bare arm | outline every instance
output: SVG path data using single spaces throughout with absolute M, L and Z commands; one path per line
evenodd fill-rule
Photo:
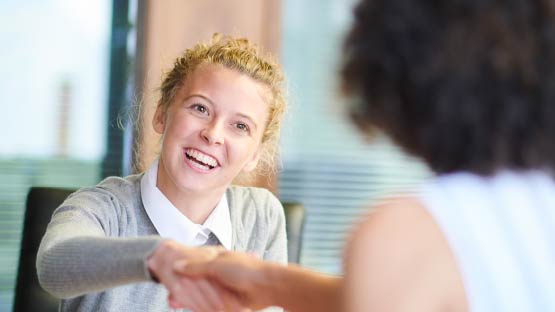
M 419 202 L 413 199 L 405 198 L 391 201 L 379 207 L 364 220 L 353 234 L 346 253 L 345 297 L 348 311 L 352 312 L 383 311 L 466 311 L 466 304 L 462 284 L 454 258 L 439 228 L 427 211 Z
M 329 276 L 305 269 L 296 265 L 292 265 L 285 267 L 273 264 L 267 264 L 264 269 L 266 278 L 263 281 L 264 287 L 270 296 L 271 304 L 282 306 L 288 311 L 294 312 L 299 311 L 341 311 L 342 304 L 341 295 L 342 284 L 343 282 L 342 278 Z
M 229 252 L 225 252 L 211 262 L 190 262 L 176 267 L 177 272 L 194 277 L 207 277 L 219 283 L 236 294 L 244 305 L 254 309 L 258 309 L 270 306 L 280 306 L 291 312 L 302 311 L 341 311 L 341 297 L 342 279 L 317 273 L 294 265 L 288 266 L 268 262 L 264 262 L 246 254 Z

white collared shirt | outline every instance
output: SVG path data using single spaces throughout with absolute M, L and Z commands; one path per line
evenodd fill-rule
M 147 213 L 155 228 L 162 237 L 169 238 L 188 246 L 200 246 L 205 244 L 210 234 L 214 233 L 224 248 L 231 250 L 232 226 L 226 194 L 224 193 L 220 201 L 204 223 L 204 224 L 196 224 L 179 211 L 157 187 L 158 160 L 156 160 L 146 172 L 141 179 L 141 195 L 143 204 Z

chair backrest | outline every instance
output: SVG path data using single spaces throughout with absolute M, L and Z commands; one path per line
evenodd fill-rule
M 306 213 L 303 205 L 299 203 L 287 202 L 282 202 L 284 209 L 285 216 L 286 220 L 286 227 L 288 243 L 288 261 L 291 263 L 299 263 L 300 259 L 305 218 Z
M 54 297 L 42 289 L 39 284 L 36 269 L 36 256 L 40 243 L 53 212 L 74 190 L 67 189 L 40 187 L 32 187 L 28 193 L 26 207 L 18 270 L 13 310 L 19 312 L 36 311 L 41 312 L 58 311 L 58 299 Z

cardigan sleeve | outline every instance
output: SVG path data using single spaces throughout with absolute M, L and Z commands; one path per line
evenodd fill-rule
M 117 236 L 120 232 L 118 217 L 121 212 L 121 204 L 115 196 L 106 190 L 97 187 L 83 189 L 71 195 L 54 213 L 41 242 L 37 256 L 37 270 L 39 282 L 43 288 L 58 298 L 71 298 L 88 293 L 100 291 L 117 286 L 135 282 L 148 281 L 150 277 L 146 268 L 146 259 L 153 251 L 162 239 L 158 236 L 151 236 L 127 238 Z
M 284 209 L 281 203 L 272 193 L 268 191 L 267 227 L 268 231 L 268 238 L 263 259 L 269 261 L 277 262 L 286 265 L 288 261 L 288 256 L 286 231 Z M 285 311 L 279 307 L 270 307 L 261 311 L 265 312 L 280 312 Z
M 268 237 L 263 259 L 266 260 L 286 264 L 288 259 L 287 250 L 287 242 L 284 210 L 280 201 L 271 193 L 268 192 L 267 207 L 267 221 Z

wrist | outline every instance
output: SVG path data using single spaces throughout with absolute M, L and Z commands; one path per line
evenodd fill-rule
M 169 245 L 171 244 L 171 240 L 162 240 L 147 257 L 145 261 L 147 270 L 151 280 L 157 283 L 160 283 L 160 280 L 158 274 L 159 269 L 163 266 L 162 259 L 160 258 L 163 254 L 168 252 Z
M 287 289 L 287 283 L 284 278 L 285 277 L 282 270 L 286 267 L 282 265 L 269 262 L 262 262 L 261 265 L 262 267 L 260 271 L 263 274 L 260 274 L 260 278 L 256 286 L 261 292 L 261 293 L 265 295 L 260 298 L 263 299 L 266 306 L 281 306 L 283 303 L 283 299 L 284 293 Z
M 155 256 L 157 252 L 160 248 L 161 243 L 147 258 L 146 261 L 146 265 L 147 271 L 151 280 L 157 283 L 161 282 L 160 281 L 156 273 L 155 272 L 155 266 L 156 261 L 155 260 Z

